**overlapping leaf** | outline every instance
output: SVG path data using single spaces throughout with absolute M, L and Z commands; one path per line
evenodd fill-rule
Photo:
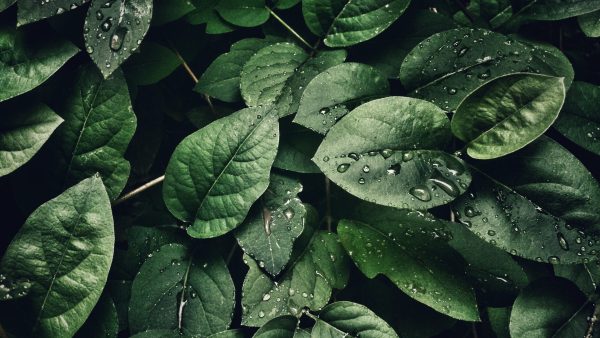
M 312 329 L 311 337 L 325 337 L 350 336 L 370 338 L 393 338 L 398 336 L 394 330 L 387 323 L 366 307 L 359 304 L 345 301 L 331 303 L 320 311 L 318 319 Z
M 85 4 L 91 0 L 51 0 L 38 1 L 18 0 L 18 25 L 23 25 L 61 14 L 67 11 L 76 9 L 80 6 Z
M 517 13 L 525 18 L 537 20 L 560 20 L 600 10 L 600 3 L 594 0 L 519 0 L 515 2 Z

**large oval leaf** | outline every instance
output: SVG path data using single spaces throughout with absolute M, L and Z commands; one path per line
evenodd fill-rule
M 596 154 L 600 155 L 600 114 L 596 102 L 600 101 L 600 87 L 584 82 L 574 82 L 567 95 L 563 109 L 554 126 L 558 131 L 566 137 L 580 146 Z
M 28 27 L 17 30 L 8 23 L 0 25 L 0 89 L 0 102 L 30 91 L 43 83 L 80 50 L 73 44 L 61 38 L 45 27 Z
M 129 176 L 130 164 L 123 157 L 136 128 L 136 117 L 132 109 L 127 84 L 121 71 L 116 72 L 110 79 L 104 80 L 98 71 L 91 66 L 79 68 L 74 85 L 68 89 L 66 99 L 58 104 L 56 110 L 65 121 L 57 130 L 51 140 L 50 151 L 52 158 L 50 166 L 54 175 L 52 182 L 56 184 L 56 190 L 98 172 L 102 178 L 111 199 L 116 199 L 125 186 Z
M 355 303 L 347 301 L 339 301 L 328 305 L 321 310 L 311 333 L 312 338 L 325 337 L 348 336 L 366 338 L 397 338 L 398 336 L 394 330 L 386 322 L 365 306 Z
M 341 242 L 360 270 L 370 279 L 382 274 L 389 278 L 397 287 L 409 296 L 446 315 L 462 320 L 477 321 L 479 317 L 474 292 L 461 271 L 464 263 L 459 255 L 447 245 L 444 235 L 444 226 L 419 212 L 369 207 L 363 209 L 362 221 L 343 220 L 337 225 Z
M 412 95 L 435 103 L 447 110 L 454 110 L 466 96 L 481 85 L 501 76 L 519 72 L 543 72 L 544 74 L 555 75 L 554 68 L 546 66 L 533 56 L 540 53 L 535 47 L 531 47 L 503 35 L 482 29 L 464 28 L 459 28 L 435 34 L 418 44 L 406 57 L 400 69 L 400 79 L 405 86 L 412 91 Z
M 258 107 L 245 109 L 214 122 L 187 137 L 177 146 L 167 166 L 163 188 L 163 197 L 167 207 L 178 219 L 193 223 L 187 230 L 192 237 L 206 238 L 219 236 L 237 227 L 245 218 L 251 206 L 265 191 L 269 183 L 269 172 L 277 152 L 279 137 L 279 129 L 275 111 L 270 107 Z
M 234 285 L 226 265 L 221 257 L 206 250 L 194 249 L 178 244 L 167 244 L 148 256 L 132 284 L 131 297 L 129 308 L 129 326 L 132 333 L 161 329 L 191 336 L 206 336 L 226 330 L 230 325 L 235 299 Z
M 325 45 L 332 47 L 341 47 L 350 46 L 370 39 L 381 33 L 400 17 L 409 4 L 411 0 L 364 0 L 356 3 L 350 0 L 303 0 L 302 9 L 306 24 L 313 33 L 324 38 Z
M 67 11 L 75 9 L 84 4 L 91 0 L 79 0 L 75 1 L 71 0 L 60 0 L 46 1 L 42 2 L 40 1 L 18 0 L 18 26 L 23 25 L 61 14 Z
M 362 103 L 378 97 L 384 96 L 389 93 L 389 84 L 386 78 L 378 71 L 370 66 L 357 63 L 344 63 L 330 68 L 313 78 L 308 84 L 302 95 L 294 122 L 320 133 L 324 134 L 341 118 L 354 108 Z
M 259 206 L 240 228 L 236 229 L 235 235 L 238 242 L 243 251 L 255 259 L 270 275 L 275 276 L 281 272 L 290 259 L 294 242 L 303 231 L 307 215 L 306 208 L 298 197 L 303 188 L 301 183 L 297 180 L 272 173 L 269 186 L 267 190 L 260 200 Z
M 451 127 L 454 135 L 467 143 L 467 152 L 471 157 L 479 159 L 490 159 L 504 156 L 520 149 L 536 139 L 548 129 L 558 116 L 564 102 L 565 94 L 564 79 L 539 75 L 531 75 L 519 74 L 502 77 L 480 87 L 462 101 L 452 119 Z
M 286 315 L 300 316 L 304 307 L 317 311 L 328 303 L 332 293 L 332 288 L 343 289 L 346 285 L 349 275 L 349 264 L 348 259 L 335 234 L 312 230 L 313 224 L 307 225 L 306 238 L 309 242 L 296 249 L 297 254 L 293 262 L 287 270 L 276 279 L 272 280 L 260 270 L 260 265 L 246 255 L 244 261 L 249 266 L 249 270 L 245 278 L 242 291 L 242 324 L 246 326 L 259 326 L 276 317 Z
M 587 317 L 592 313 L 592 304 L 586 301 L 586 297 L 580 292 L 574 284 L 564 279 L 541 279 L 533 283 L 524 290 L 515 301 L 510 317 L 510 331 L 511 337 L 545 338 L 568 338 L 585 336 L 588 325 Z
M 448 119 L 443 111 L 429 102 L 405 97 L 390 97 L 372 101 L 358 107 L 332 127 L 314 156 L 313 160 L 327 177 L 346 191 L 358 197 L 374 203 L 401 208 L 425 209 L 444 204 L 461 194 L 470 182 L 470 177 L 462 161 L 451 155 L 434 149 L 443 149 L 449 138 L 449 126 Z
M 114 237 L 113 220 L 109 198 L 98 175 L 82 181 L 59 196 L 43 204 L 31 214 L 9 246 L 0 264 L 0 271 L 11 278 L 31 281 L 30 295 L 21 302 L 5 303 L 10 308 L 2 314 L 16 318 L 3 318 L 3 325 L 18 325 L 18 336 L 35 336 L 40 337 L 73 336 L 86 320 L 99 298 L 106 282 L 113 255 Z
M 86 50 L 105 78 L 112 74 L 140 45 L 149 28 L 152 15 L 153 2 L 149 0 L 108 0 L 104 1 L 94 0 L 90 5 L 84 27 L 84 34 Z
M 3 109 L 7 110 L 6 114 L 0 122 L 0 176 L 6 175 L 17 169 L 31 159 L 40 149 L 54 131 L 64 120 L 44 104 L 38 104 L 19 106 L 14 104 L 9 107 L 4 106 Z

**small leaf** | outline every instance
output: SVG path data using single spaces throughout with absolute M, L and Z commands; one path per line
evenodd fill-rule
M 303 0 L 302 9 L 306 24 L 315 35 L 323 37 L 325 45 L 332 47 L 341 47 L 350 46 L 370 39 L 381 33 L 400 17 L 409 4 L 411 0 L 364 0 L 359 3 L 348 0 Z
M 411 95 L 428 100 L 447 110 L 454 110 L 462 100 L 474 90 L 486 83 L 505 75 L 522 72 L 534 73 L 538 71 L 546 73 L 547 66 L 541 68 L 539 59 L 535 57 L 536 53 L 541 54 L 536 48 L 530 47 L 503 35 L 483 29 L 465 28 L 459 28 L 435 34 L 418 44 L 406 57 L 400 69 L 400 79 L 405 87 L 412 91 Z M 552 67 L 549 75 L 555 75 Z
M 252 337 L 255 338 L 293 338 L 299 324 L 297 317 L 291 316 L 280 316 L 272 319 L 262 326 Z
M 214 122 L 187 137 L 177 146 L 167 166 L 163 188 L 163 198 L 168 209 L 178 219 L 193 223 L 188 229 L 188 234 L 197 238 L 211 238 L 227 233 L 239 225 L 245 218 L 251 206 L 265 191 L 269 183 L 269 172 L 277 152 L 279 137 L 278 121 L 274 118 L 275 113 L 270 106 L 244 109 Z
M 311 336 L 315 338 L 322 337 L 350 336 L 354 337 L 375 338 L 390 338 L 399 337 L 396 333 L 386 322 L 365 306 L 356 303 L 345 301 L 340 301 L 329 304 L 320 311 L 319 316 L 311 332 Z
M 62 118 L 44 104 L 22 105 L 19 106 L 14 104 L 8 107 L 4 106 L 7 111 L 7 115 L 0 121 L 0 176 L 6 175 L 12 172 L 30 160 L 40 149 L 59 125 L 63 122 Z
M 584 337 L 588 324 L 586 317 L 592 313 L 592 306 L 574 284 L 564 279 L 554 278 L 552 279 L 539 279 L 522 291 L 513 306 L 510 318 L 510 331 L 511 337 L 545 338 L 550 337 L 559 338 Z
M 265 5 L 265 0 L 227 0 L 225 1 L 219 1 L 215 8 L 222 18 L 235 25 L 243 27 L 253 27 L 261 25 L 269 19 L 270 15 L 269 11 Z
M 540 20 L 547 20 L 551 21 L 556 20 L 560 20 L 600 10 L 600 3 L 595 0 L 520 0 L 515 2 L 518 6 L 519 15 L 529 19 Z
M 563 109 L 554 126 L 563 135 L 580 146 L 600 156 L 600 115 L 598 112 L 597 105 L 593 103 L 600 101 L 600 87 L 584 82 L 574 82 L 567 95 Z
M 10 308 L 3 311 L 4 315 L 18 318 L 3 320 L 3 324 L 19 325 L 19 336 L 49 337 L 54 336 L 72 336 L 83 324 L 99 299 L 106 282 L 113 255 L 114 237 L 113 220 L 109 198 L 98 175 L 84 180 L 57 197 L 43 204 L 31 214 L 9 246 L 0 264 L 0 271 L 9 278 L 29 281 L 31 285 L 30 294 L 20 303 L 7 304 Z
M 320 169 L 314 164 L 311 159 L 322 140 L 322 136 L 300 126 L 296 124 L 290 124 L 287 130 L 282 131 L 282 137 L 280 141 L 278 152 L 274 162 L 273 167 L 299 173 L 320 173 Z
M 305 247 L 300 247 L 301 250 L 291 266 L 275 280 L 272 280 L 260 270 L 260 264 L 245 255 L 244 262 L 249 266 L 249 270 L 245 278 L 242 291 L 242 325 L 249 326 L 259 326 L 276 317 L 286 315 L 300 316 L 304 307 L 317 311 L 327 304 L 331 296 L 332 288 L 343 289 L 348 281 L 349 269 L 348 259 L 343 250 L 336 235 L 322 231 L 316 231 L 312 234 L 307 230 L 309 242 Z M 306 227 L 315 227 L 312 223 Z
M 140 45 L 149 28 L 152 15 L 153 4 L 151 0 L 94 0 L 90 5 L 84 27 L 84 34 L 86 50 L 105 78 L 112 74 Z
M 369 102 L 358 107 L 333 126 L 318 149 L 313 159 L 326 176 L 343 189 L 360 198 L 377 204 L 402 208 L 426 209 L 447 203 L 465 191 L 470 181 L 470 176 L 462 161 L 451 155 L 434 149 L 444 148 L 449 138 L 449 126 L 448 119 L 443 111 L 431 103 L 417 99 L 402 97 L 389 97 Z
M 153 84 L 163 79 L 172 73 L 181 63 L 175 54 L 169 49 L 159 44 L 152 42 L 147 42 L 140 48 L 140 52 L 131 57 L 124 67 L 124 71 L 128 79 L 138 85 L 146 85 Z
M 116 338 L 119 331 L 119 326 L 116 307 L 110 295 L 105 291 L 101 296 L 86 322 L 74 337 L 89 338 Z
M 344 63 L 330 68 L 316 76 L 309 82 L 303 93 L 294 122 L 304 126 L 316 132 L 324 134 L 341 118 L 357 106 L 366 101 L 389 94 L 389 85 L 387 79 L 377 70 L 369 66 L 357 63 Z
M 443 224 L 434 221 L 429 217 L 415 211 L 375 208 L 362 208 L 362 220 L 370 222 L 368 224 L 361 221 L 343 220 L 337 225 L 341 242 L 360 270 L 370 279 L 382 274 L 389 278 L 398 288 L 412 298 L 429 306 L 439 312 L 457 319 L 477 322 L 479 318 L 474 292 L 461 272 L 463 264 L 462 259 L 446 243 Z
M 570 280 L 578 286 L 579 290 L 589 297 L 593 297 L 600 278 L 600 266 L 594 263 L 588 263 L 590 264 L 567 265 L 555 265 L 553 266 L 556 277 L 562 277 Z
M 258 204 L 259 208 L 246 219 L 244 224 L 236 230 L 235 235 L 238 243 L 244 252 L 259 262 L 270 275 L 275 276 L 283 270 L 291 256 L 293 244 L 303 231 L 306 218 L 306 208 L 298 197 L 303 188 L 300 181 L 272 173 L 269 186 Z
M 136 333 L 155 329 L 169 330 L 190 336 L 194 335 L 205 336 L 225 330 L 229 327 L 233 313 L 235 294 L 234 285 L 226 265 L 222 258 L 214 253 L 210 254 L 206 251 L 202 252 L 198 249 L 194 249 L 178 244 L 167 244 L 151 255 L 141 267 L 140 272 L 133 281 L 129 309 L 129 325 L 132 333 Z
M 155 2 L 153 10 L 154 14 L 152 18 L 152 26 L 157 26 L 165 24 L 176 20 L 195 10 L 195 8 L 189 0 L 160 0 Z
M 32 90 L 44 82 L 51 76 L 79 51 L 73 44 L 61 38 L 45 27 L 28 27 L 17 30 L 5 22 L 0 27 L 0 40 L 2 44 L 0 48 L 0 88 L 0 102 L 17 96 Z M 36 5 L 40 3 L 36 1 Z
M 221 34 L 234 31 L 237 28 L 225 21 L 218 13 L 215 8 L 219 4 L 220 0 L 192 0 L 192 2 L 197 9 L 187 15 L 187 21 L 193 25 L 206 24 L 206 34 Z
M 64 12 L 75 9 L 91 0 L 79 0 L 75 2 L 72 0 L 60 0 L 44 1 L 18 0 L 18 26 L 20 26 L 47 18 L 64 13 Z
M 564 102 L 565 94 L 564 79 L 539 75 L 523 75 L 519 74 L 499 78 L 477 89 L 461 102 L 451 122 L 453 134 L 467 143 L 467 152 L 471 157 L 479 159 L 491 159 L 504 156 L 522 148 L 540 136 L 550 127 L 557 117 Z
M 272 0 L 272 1 L 274 4 L 275 8 L 280 9 L 288 9 L 293 7 L 298 4 L 301 0 Z
M 582 15 L 577 18 L 580 27 L 586 36 L 594 38 L 600 37 L 600 10 Z
M 249 38 L 238 41 L 231 46 L 230 52 L 221 55 L 212 62 L 202 75 L 198 84 L 195 86 L 194 91 L 202 93 L 226 102 L 236 102 L 241 100 L 240 87 L 240 74 L 245 63 L 259 50 L 267 46 L 271 43 L 263 39 Z

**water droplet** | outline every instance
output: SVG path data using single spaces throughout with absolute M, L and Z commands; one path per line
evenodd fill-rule
M 264 295 L 262 299 L 264 300 L 262 301 L 268 301 L 271 297 L 272 296 L 268 293 Z
M 466 206 L 464 210 L 464 214 L 468 217 L 474 217 L 480 215 L 480 212 L 477 210 L 469 206 Z
M 86 47 L 86 51 L 88 54 L 92 54 L 94 52 L 94 48 L 92 46 L 88 46 Z
M 290 208 L 288 208 L 284 210 L 284 215 L 287 220 L 289 220 L 293 218 L 295 214 L 294 210 Z
M 563 250 L 568 251 L 569 249 L 569 245 L 565 238 L 564 238 L 563 234 L 559 232 L 558 234 L 557 232 L 557 239 L 560 246 Z
M 102 11 L 98 10 L 95 15 L 97 20 L 102 20 L 104 17 L 104 15 Z
M 460 195 L 460 191 L 458 187 L 457 187 L 455 183 L 447 179 L 446 179 L 440 175 L 436 175 L 438 176 L 428 179 L 431 181 L 438 187 L 451 197 L 457 197 Z
M 364 184 L 365 183 L 365 179 L 363 178 L 359 178 L 358 183 L 360 184 Z
M 431 200 L 431 194 L 429 190 L 425 187 L 414 187 L 409 190 L 410 194 L 421 201 L 426 202 Z
M 337 168 L 337 170 L 339 173 L 343 173 L 347 171 L 350 166 L 350 164 L 346 163 L 342 163 L 344 164 L 340 164 Z
M 560 262 L 560 258 L 556 256 L 552 256 L 548 257 L 548 262 L 552 264 L 559 264 Z
M 480 79 L 486 79 L 490 77 L 491 76 L 491 72 L 489 69 L 484 72 L 479 74 L 478 77 Z
M 118 27 L 113 35 L 111 36 L 110 45 L 111 50 L 116 51 L 120 50 L 123 44 L 123 41 L 125 36 L 128 30 L 124 27 Z
M 457 93 L 457 89 L 455 88 L 448 88 L 447 91 L 447 93 L 451 95 L 455 95 Z
M 289 297 L 290 296 L 294 296 L 295 292 L 295 290 L 291 288 L 288 290 Z
M 366 173 L 370 172 L 370 167 L 367 165 L 365 165 L 362 170 L 365 174 Z
M 391 165 L 387 170 L 387 174 L 390 175 L 398 175 L 401 169 L 401 165 L 398 163 Z
M 488 232 L 487 232 L 489 236 L 495 236 L 496 234 L 497 233 L 493 230 L 488 230 Z
M 390 149 L 382 149 L 380 153 L 384 159 L 386 159 L 390 157 L 390 155 L 391 157 L 394 151 Z
M 264 261 L 260 261 L 259 263 L 259 267 L 264 268 L 265 266 L 265 265 Z
M 112 26 L 112 21 L 111 23 L 112 18 L 108 17 L 101 25 L 101 30 L 105 32 L 108 32 Z
M 327 162 L 331 159 L 327 156 L 323 157 L 323 162 Z
M 350 153 L 349 152 L 348 157 L 356 161 L 360 158 L 359 157 L 358 154 L 354 153 Z
M 410 152 L 406 152 L 402 154 L 402 159 L 404 162 L 408 162 L 408 161 L 412 160 L 412 159 L 414 155 L 413 153 L 409 151 Z
M 262 310 L 260 311 L 259 311 L 258 315 L 261 319 L 262 318 L 266 315 L 265 314 Z
M 460 49 L 458 53 L 459 58 L 460 57 L 464 55 L 464 54 L 470 49 L 466 47 L 461 49 Z

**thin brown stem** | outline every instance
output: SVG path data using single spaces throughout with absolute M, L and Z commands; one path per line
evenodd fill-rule
M 279 22 L 293 35 L 306 46 L 311 49 L 313 49 L 313 47 L 299 34 L 290 26 L 280 17 L 270 8 L 267 6 L 266 8 L 273 17 Z
M 326 204 L 326 214 L 325 219 L 327 227 L 327 229 L 330 233 L 332 230 L 332 217 L 331 196 L 331 184 L 330 180 L 326 177 L 325 178 L 325 182 Z
M 189 65 L 178 51 L 178 50 L 171 46 L 171 48 L 181 63 L 183 67 L 187 73 L 194 82 L 196 84 L 200 83 L 198 78 Z M 217 114 L 217 112 L 211 100 L 210 96 L 206 95 L 208 94 L 203 94 L 203 98 L 207 103 L 212 113 Z
M 594 306 L 594 310 L 592 315 L 589 320 L 589 324 L 585 334 L 584 338 L 593 338 L 595 327 L 597 324 L 600 318 L 600 305 L 599 307 L 597 303 Z
M 112 205 L 115 206 L 127 201 L 132 198 L 145 191 L 159 184 L 164 181 L 165 177 L 164 175 L 145 183 L 144 185 L 143 185 L 123 195 L 118 199 L 113 202 Z

